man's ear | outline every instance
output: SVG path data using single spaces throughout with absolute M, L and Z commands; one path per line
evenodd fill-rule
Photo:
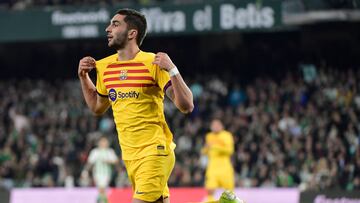
M 132 30 L 129 30 L 128 34 L 128 38 L 131 39 L 137 38 L 136 37 L 138 33 L 138 31 L 134 29 L 130 29 Z

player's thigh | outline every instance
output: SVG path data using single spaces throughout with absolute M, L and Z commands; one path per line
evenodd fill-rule
M 168 165 L 169 164 L 166 171 L 167 176 L 166 180 L 166 184 L 164 189 L 163 191 L 163 195 L 162 195 L 166 200 L 167 201 L 163 201 L 165 202 L 163 203 L 171 201 L 169 200 L 170 195 L 169 188 L 167 183 L 170 176 L 174 167 L 176 159 L 175 160 L 175 156 L 174 151 L 171 151 L 167 160 Z
M 125 167 L 127 172 L 128 178 L 131 184 L 133 191 L 135 191 L 135 180 L 134 176 L 135 176 L 134 174 L 136 173 L 136 169 L 137 169 L 139 164 L 139 160 L 124 160 Z
M 109 185 L 111 177 L 109 176 L 99 175 L 95 175 L 94 177 L 95 185 L 100 188 L 107 188 Z
M 209 170 L 209 168 L 206 172 L 205 179 L 205 188 L 209 190 L 213 190 L 220 187 L 220 184 L 219 179 L 221 179 L 221 174 L 220 174 L 213 170 Z
M 220 185 L 220 187 L 225 189 L 233 191 L 235 186 L 235 180 L 234 173 L 233 169 L 230 169 L 223 171 L 223 173 L 221 177 L 223 178 L 219 179 Z
M 169 196 L 169 190 L 167 184 L 167 182 L 173 168 L 175 161 L 173 154 L 170 154 L 166 156 L 149 156 L 142 159 L 134 177 L 135 185 L 134 198 L 150 202 L 154 202 L 161 197 L 165 197 Z

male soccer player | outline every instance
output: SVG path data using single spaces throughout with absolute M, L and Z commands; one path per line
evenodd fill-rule
M 108 203 L 107 197 L 105 191 L 109 184 L 111 179 L 112 173 L 112 166 L 118 162 L 118 159 L 113 149 L 109 147 L 109 142 L 106 137 L 101 137 L 98 142 L 98 146 L 90 151 L 89 157 L 87 163 L 83 172 L 87 172 L 91 167 L 93 168 L 92 173 L 95 183 L 99 190 L 99 194 L 98 196 L 97 203 Z
M 139 48 L 146 34 L 147 23 L 144 15 L 132 9 L 120 9 L 112 19 L 106 30 L 108 39 L 108 46 L 116 49 L 117 53 L 97 61 L 91 57 L 85 57 L 79 61 L 78 73 L 85 101 L 92 112 L 97 115 L 102 115 L 111 105 L 118 134 L 123 158 L 134 193 L 132 203 L 157 202 L 170 203 L 167 182 L 175 163 L 173 136 L 166 123 L 163 108 L 163 100 L 165 94 L 169 97 L 180 111 L 184 113 L 189 113 L 194 109 L 192 93 L 182 78 L 177 68 L 170 58 L 166 53 L 159 52 L 155 54 L 142 51 Z M 97 77 L 96 87 L 87 74 L 96 67 Z M 224 193 L 222 197 L 227 203 L 236 202 L 232 193 Z
M 166 123 L 164 114 L 163 101 L 165 93 L 171 99 L 179 110 L 184 113 L 190 113 L 193 109 L 193 95 L 184 81 L 175 65 L 167 54 L 160 52 L 156 54 L 142 51 L 139 47 L 145 37 L 147 24 L 144 15 L 132 9 L 121 9 L 112 18 L 110 24 L 106 29 L 109 47 L 116 49 L 117 53 L 95 62 L 92 57 L 85 57 L 79 61 L 78 74 L 86 103 L 92 112 L 97 115 L 102 115 L 111 105 L 122 151 L 122 155 L 133 189 L 133 203 L 154 202 L 169 202 L 169 191 L 167 183 L 175 162 L 173 137 Z M 87 74 L 96 67 L 97 78 L 96 87 Z
M 212 120 L 210 125 L 211 131 L 206 136 L 205 146 L 202 150 L 203 154 L 207 155 L 208 159 L 208 163 L 206 172 L 205 187 L 208 193 L 207 200 L 210 201 L 214 201 L 214 193 L 215 189 L 221 188 L 226 190 L 233 191 L 234 189 L 234 170 L 231 161 L 231 156 L 234 151 L 234 143 L 232 134 L 224 129 L 222 122 L 218 119 Z

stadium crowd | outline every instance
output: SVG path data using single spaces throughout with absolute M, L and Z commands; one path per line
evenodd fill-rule
M 237 77 L 213 75 L 191 78 L 190 82 L 195 102 L 194 112 L 189 115 L 180 114 L 169 101 L 164 102 L 168 122 L 174 134 L 176 145 L 177 161 L 169 182 L 169 186 L 203 186 L 206 158 L 201 156 L 200 150 L 203 146 L 209 123 L 212 118 L 221 118 L 228 130 L 233 133 L 236 145 L 233 160 L 236 173 L 236 187 L 299 187 L 304 190 L 312 189 L 339 188 L 350 190 L 360 190 L 360 70 L 343 70 L 326 68 L 304 72 L 297 71 L 286 73 L 280 81 L 270 77 L 258 77 L 247 84 L 240 83 Z M 114 124 L 110 112 L 101 117 L 94 117 L 85 106 L 78 80 L 59 81 L 27 80 L 9 80 L 0 82 L 0 185 L 7 188 L 20 187 L 89 186 L 93 185 L 91 178 L 82 172 L 89 152 L 95 144 L 98 137 L 107 135 L 120 156 Z M 123 187 L 128 186 L 128 179 L 122 162 L 115 169 L 112 186 Z

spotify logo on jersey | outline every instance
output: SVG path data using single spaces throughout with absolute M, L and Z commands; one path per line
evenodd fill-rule
M 117 94 L 115 89 L 110 89 L 108 95 L 111 101 L 115 101 L 117 97 Z
M 114 102 L 117 99 L 122 99 L 120 100 L 127 99 L 138 99 L 140 95 L 140 92 L 132 91 L 127 92 L 123 92 L 119 91 L 117 93 L 115 89 L 110 89 L 108 95 L 109 99 Z

